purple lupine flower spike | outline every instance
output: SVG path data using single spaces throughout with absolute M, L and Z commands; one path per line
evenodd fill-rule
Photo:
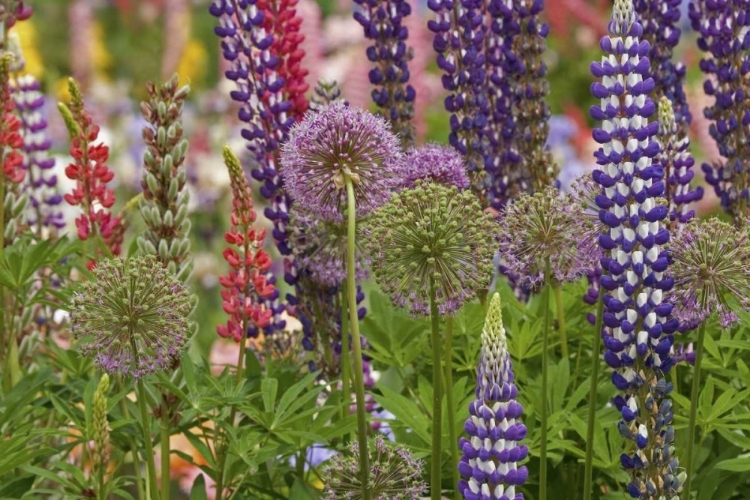
M 691 116 L 683 87 L 686 71 L 685 65 L 680 62 L 673 62 L 673 49 L 678 44 L 681 32 L 678 26 L 680 18 L 680 0 L 634 0 L 634 6 L 644 30 L 642 38 L 650 43 L 649 59 L 651 63 L 651 72 L 655 83 L 654 98 L 660 109 L 660 126 L 659 139 L 662 145 L 662 151 L 656 161 L 665 168 L 664 178 L 667 184 L 665 195 L 670 204 L 670 221 L 673 228 L 685 223 L 694 216 L 694 212 L 688 210 L 688 205 L 701 199 L 703 195 L 703 187 L 690 188 L 693 172 L 694 159 L 690 153 L 688 135 Z M 666 109 L 667 105 L 671 106 L 671 114 Z M 668 104 L 661 104 L 665 98 Z
M 486 144 L 483 138 L 490 111 L 488 98 L 484 88 L 486 71 L 485 66 L 484 39 L 486 31 L 481 10 L 483 4 L 478 0 L 428 0 L 427 6 L 436 13 L 436 19 L 428 21 L 428 27 L 434 34 L 433 47 L 438 54 L 436 63 L 443 70 L 442 85 L 449 93 L 445 100 L 445 109 L 451 113 L 449 143 L 465 157 L 473 189 L 482 201 L 486 197 L 484 193 L 488 183 L 485 173 Z
M 491 168 L 492 178 L 491 198 L 493 207 L 500 208 L 510 199 L 514 199 L 522 192 L 535 192 L 553 184 L 556 178 L 558 169 L 546 145 L 549 132 L 548 120 L 551 112 L 545 98 L 549 92 L 549 85 L 545 77 L 547 69 L 542 57 L 546 47 L 546 38 L 550 27 L 540 19 L 544 4 L 543 0 L 492 0 L 488 7 L 492 20 L 489 36 L 492 40 L 488 54 L 488 86 L 494 86 L 507 97 L 496 97 L 490 121 L 503 120 L 500 125 L 493 123 L 493 127 L 506 136 L 512 132 L 511 144 L 499 142 L 496 146 L 502 149 L 489 157 L 488 162 L 494 157 L 501 157 L 499 169 Z M 500 64 L 502 69 L 491 68 Z M 496 141 L 489 139 L 494 146 Z
M 647 121 L 657 110 L 649 95 L 654 90 L 654 81 L 649 75 L 649 43 L 639 39 L 644 30 L 636 20 L 632 0 L 616 0 L 608 29 L 610 34 L 601 39 L 600 46 L 605 53 L 600 62 L 591 63 L 591 72 L 602 81 L 592 84 L 592 93 L 601 103 L 591 107 L 592 118 L 601 121 L 601 127 L 594 129 L 593 137 L 602 147 L 594 154 L 601 169 L 594 172 L 594 179 L 602 188 L 596 199 L 600 219 L 609 229 L 598 237 L 605 256 L 601 260 L 603 271 L 600 281 L 604 307 L 602 336 L 605 347 L 604 359 L 613 370 L 612 381 L 620 393 L 613 401 L 622 418 L 617 428 L 630 443 L 620 462 L 631 478 L 627 488 L 632 498 L 678 500 L 686 475 L 678 472 L 679 463 L 674 454 L 673 408 L 669 396 L 673 386 L 665 378 L 674 362 L 670 355 L 678 320 L 672 317 L 673 306 L 665 299 L 674 282 L 669 273 L 669 258 L 663 248 L 670 236 L 665 224 L 669 209 L 656 201 L 664 193 L 663 168 L 651 162 L 659 152 L 659 143 L 654 140 L 659 123 Z
M 251 174 L 261 184 L 260 193 L 271 202 L 264 212 L 265 216 L 274 223 L 273 236 L 279 252 L 284 256 L 291 255 L 286 228 L 291 200 L 284 191 L 278 169 L 277 161 L 279 146 L 288 136 L 288 131 L 294 122 L 294 116 L 289 113 L 293 103 L 285 99 L 285 79 L 279 75 L 280 59 L 270 51 L 274 36 L 263 28 L 264 14 L 256 5 L 257 0 L 213 0 L 209 8 L 210 13 L 219 19 L 219 25 L 213 29 L 222 40 L 221 45 L 223 56 L 230 64 L 224 75 L 236 83 L 236 90 L 230 92 L 231 98 L 239 104 L 238 118 L 244 123 L 241 133 L 254 157 L 255 162 Z M 267 305 L 273 312 L 273 321 L 264 330 L 267 335 L 286 327 L 280 315 L 286 308 L 276 292 Z M 268 282 L 276 284 L 276 276 L 268 276 Z
M 363 27 L 365 37 L 372 41 L 366 52 L 368 59 L 376 65 L 369 73 L 370 83 L 376 87 L 372 92 L 373 101 L 380 108 L 383 115 L 391 122 L 392 130 L 399 138 L 403 147 L 412 147 L 415 142 L 415 128 L 411 121 L 414 115 L 414 102 L 416 95 L 414 88 L 408 84 L 409 76 L 408 62 L 412 57 L 412 50 L 406 46 L 408 31 L 402 19 L 411 14 L 411 6 L 407 0 L 354 0 L 362 8 L 354 13 L 354 17 Z
M 46 99 L 40 90 L 40 83 L 30 75 L 25 75 L 16 79 L 11 91 L 21 123 L 21 132 L 23 137 L 24 167 L 27 172 L 24 189 L 28 192 L 30 202 L 27 207 L 26 222 L 35 234 L 40 235 L 44 227 L 53 230 L 62 229 L 65 225 L 62 212 L 58 207 L 62 200 L 62 196 L 57 189 L 57 177 L 52 171 L 56 161 L 48 155 L 51 142 L 47 134 L 47 122 L 43 114 Z
M 466 500 L 523 500 L 523 495 L 515 489 L 526 482 L 528 475 L 527 467 L 517 465 L 528 456 L 528 447 L 519 443 L 525 438 L 527 430 L 524 424 L 519 420 L 523 413 L 523 407 L 516 399 L 518 394 L 502 321 L 500 294 L 495 293 L 491 299 L 481 338 L 481 352 L 477 372 L 476 400 L 469 404 L 470 416 L 463 427 L 470 438 L 461 438 L 458 444 L 463 454 L 458 466 L 462 479 L 458 484 L 458 490 Z
M 664 168 L 667 181 L 666 198 L 669 205 L 669 217 L 672 227 L 688 222 L 695 214 L 694 210 L 689 210 L 689 204 L 702 198 L 703 192 L 702 186 L 690 191 L 690 184 L 693 177 L 693 170 L 694 160 L 689 150 L 690 142 L 686 134 L 682 133 L 678 126 L 672 104 L 667 97 L 662 96 L 658 106 L 659 138 L 661 145 L 661 150 L 656 160 Z
M 707 76 L 704 86 L 705 93 L 714 97 L 714 103 L 704 109 L 704 116 L 713 121 L 708 131 L 717 144 L 720 154 L 725 160 L 712 165 L 704 163 L 702 167 L 708 183 L 712 185 L 725 210 L 731 213 L 738 223 L 743 223 L 749 214 L 750 166 L 747 162 L 750 157 L 750 144 L 747 140 L 750 123 L 750 110 L 745 103 L 750 90 L 747 77 L 750 70 L 750 54 L 747 50 L 750 46 L 750 15 L 746 15 L 750 8 L 750 0 L 693 0 L 689 5 L 689 15 L 693 29 L 699 32 L 698 47 L 707 54 L 700 62 L 700 68 Z

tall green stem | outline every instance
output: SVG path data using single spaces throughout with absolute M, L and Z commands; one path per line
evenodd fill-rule
M 594 340 L 592 351 L 591 378 L 588 405 L 589 403 L 588 414 L 585 463 L 584 490 L 584 500 L 591 500 L 593 492 L 593 453 L 594 435 L 596 411 L 596 402 L 598 383 L 598 375 L 600 362 L 599 355 L 601 343 L 601 333 L 603 322 L 603 294 L 600 293 L 597 310 L 596 322 Z
M 163 404 L 160 420 L 160 428 L 161 470 L 161 500 L 169 500 L 170 496 L 170 487 L 171 483 L 170 472 L 170 421 L 167 405 Z
M 690 408 L 687 437 L 686 468 L 687 477 L 684 489 L 687 498 L 690 498 L 690 490 L 693 476 L 694 456 L 693 458 L 697 415 L 698 402 L 700 387 L 701 368 L 707 319 L 699 327 L 697 344 L 695 347 L 695 362 L 691 389 Z
M 446 323 L 444 363 L 447 407 L 448 417 L 451 463 L 451 468 L 453 481 L 454 497 L 456 500 L 460 500 L 461 496 L 458 490 L 457 485 L 460 479 L 460 475 L 458 470 L 459 454 L 458 442 L 456 432 L 456 424 L 455 420 L 456 412 L 453 390 L 452 349 L 453 317 L 449 316 Z
M 541 408 L 541 420 L 540 424 L 541 430 L 540 457 L 540 477 L 539 500 L 546 500 L 547 496 L 547 442 L 548 398 L 548 363 L 549 335 L 551 319 L 550 308 L 550 297 L 552 288 L 549 258 L 545 266 L 545 293 L 543 302 L 544 312 L 543 347 L 542 345 L 542 371 L 541 394 L 542 401 Z
M 348 280 L 344 280 L 342 284 L 341 311 L 341 359 L 342 367 L 341 371 L 342 387 L 343 411 L 342 417 L 349 415 L 351 400 L 350 388 L 351 376 L 350 344 L 349 339 L 349 309 L 348 304 L 349 300 L 343 295 L 348 292 Z
M 561 287 L 559 284 L 553 287 L 555 298 L 557 317 L 559 329 L 561 345 L 561 351 L 563 358 L 569 358 L 569 349 L 565 321 L 565 316 L 562 298 Z
M 138 461 L 139 459 L 135 440 L 130 434 L 128 440 L 130 446 L 135 474 L 139 500 L 143 500 L 145 497 L 144 490 L 144 486 L 141 479 L 141 473 Z M 129 420 L 129 414 L 126 397 L 121 397 L 120 401 L 123 420 Z M 118 381 L 121 389 L 120 390 L 124 392 L 126 387 L 122 379 L 122 377 L 118 376 Z
M 358 434 L 360 457 L 360 471 L 363 500 L 371 500 L 372 496 L 368 485 L 369 467 L 369 461 L 367 441 L 367 428 L 366 411 L 364 397 L 364 385 L 361 346 L 356 300 L 355 255 L 356 215 L 356 205 L 352 180 L 350 176 L 346 174 L 347 206 L 348 217 L 347 248 L 347 283 L 349 310 L 352 337 L 354 364 L 354 381 L 356 397 L 356 406 L 358 426 Z M 342 339 L 347 337 L 346 333 L 342 331 Z
M 433 365 L 433 411 L 432 420 L 433 424 L 432 435 L 432 459 L 431 482 L 431 500 L 441 500 L 441 478 L 442 458 L 441 454 L 442 434 L 442 384 L 441 361 L 441 350 L 439 324 L 440 317 L 437 306 L 434 279 L 431 275 L 429 292 L 430 300 L 431 334 Z
M 146 404 L 147 394 L 142 378 L 139 378 L 137 382 L 138 398 L 138 404 L 140 409 L 142 426 L 144 441 L 144 447 L 146 455 L 147 475 L 148 486 L 146 490 L 148 498 L 155 500 L 159 499 L 159 491 L 157 486 L 155 460 L 150 431 L 148 412 Z

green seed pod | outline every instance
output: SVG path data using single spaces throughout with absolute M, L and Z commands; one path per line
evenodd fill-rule
M 162 262 L 167 262 L 170 258 L 168 242 L 164 239 L 160 239 L 158 247 L 158 253 L 159 257 Z
M 173 217 L 171 210 L 167 210 L 162 217 L 164 226 L 171 228 L 172 227 L 174 222 Z

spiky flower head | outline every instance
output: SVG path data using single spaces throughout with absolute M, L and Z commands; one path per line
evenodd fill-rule
M 330 287 L 340 286 L 346 277 L 346 268 L 345 264 L 347 236 L 347 228 L 345 222 L 333 222 L 323 220 L 300 209 L 299 205 L 295 205 L 290 210 L 290 219 L 288 228 L 296 266 L 308 272 L 312 280 L 319 284 Z M 364 256 L 358 247 L 356 257 L 356 281 L 360 282 L 367 279 L 370 259 Z
M 726 327 L 738 320 L 736 312 L 737 307 L 750 312 L 750 241 L 747 233 L 717 219 L 691 221 L 673 236 L 669 249 L 670 256 L 673 263 L 674 293 L 677 316 L 684 322 L 694 325 L 704 320 L 714 312 L 718 313 L 721 324 Z
M 523 407 L 516 399 L 518 393 L 502 320 L 500 295 L 495 293 L 491 299 L 481 338 L 481 351 L 477 374 L 476 400 L 469 404 L 470 417 L 466 421 L 464 428 L 470 439 L 460 438 L 459 447 L 464 453 L 458 467 L 463 479 L 458 483 L 459 492 L 468 500 L 523 500 L 523 494 L 516 492 L 516 487 L 523 484 L 528 476 L 527 468 L 517 464 L 528 456 L 528 446 L 518 444 L 526 435 L 527 429 L 519 419 L 523 413 Z
M 417 148 L 413 148 L 406 152 L 402 160 L 404 175 L 403 187 L 414 188 L 416 179 L 424 179 L 449 186 L 453 185 L 461 189 L 467 189 L 470 185 L 465 160 L 455 148 L 436 144 L 428 144 Z
M 368 446 L 370 469 L 368 482 L 373 500 L 410 500 L 421 497 L 428 489 L 421 478 L 423 465 L 421 461 L 415 460 L 404 447 L 387 443 L 382 435 L 374 438 L 374 445 Z M 348 455 L 336 455 L 324 469 L 324 482 L 325 486 L 324 500 L 358 500 L 362 498 L 362 489 L 360 481 L 359 448 L 357 441 L 350 443 Z
M 546 261 L 550 263 L 551 279 L 559 283 L 576 280 L 588 270 L 594 267 L 598 254 L 595 250 L 595 241 L 584 232 L 585 219 L 581 205 L 575 202 L 569 194 L 561 193 L 555 188 L 549 187 L 532 195 L 523 193 L 514 203 L 506 205 L 501 214 L 499 228 L 499 250 L 504 273 L 514 276 L 517 284 L 522 287 L 534 288 L 543 283 Z
M 93 270 L 93 280 L 82 283 L 81 288 L 73 297 L 71 312 L 72 332 L 82 342 L 81 351 L 86 355 L 93 355 L 98 366 L 109 374 L 121 374 L 138 378 L 151 373 L 172 368 L 178 360 L 190 333 L 191 325 L 188 317 L 192 309 L 191 295 L 186 287 L 153 256 L 149 255 L 128 260 L 114 259 L 100 261 Z
M 346 201 L 346 177 L 352 181 L 357 202 L 357 216 L 362 216 L 386 202 L 391 194 L 401 183 L 399 142 L 384 119 L 339 101 L 335 101 L 313 113 L 308 113 L 303 121 L 292 128 L 289 140 L 282 146 L 281 165 L 286 187 L 293 199 L 307 210 L 326 220 L 341 221 Z
M 458 188 L 417 180 L 415 188 L 404 190 L 393 196 L 388 204 L 373 212 L 368 219 L 365 230 L 371 232 L 366 244 L 373 259 L 373 269 L 377 282 L 399 307 L 410 307 L 413 314 L 428 314 L 430 290 L 434 285 L 436 300 L 442 314 L 452 314 L 478 291 L 487 289 L 493 273 L 492 260 L 494 252 L 493 237 L 496 227 L 490 215 L 483 212 L 475 196 L 469 191 L 458 192 Z

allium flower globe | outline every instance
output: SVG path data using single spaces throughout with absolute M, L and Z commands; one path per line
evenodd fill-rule
M 93 355 L 97 366 L 109 374 L 120 374 L 138 378 L 157 371 L 168 370 L 178 361 L 191 331 L 189 318 L 192 308 L 192 300 L 188 288 L 151 255 L 130 260 L 112 259 L 99 262 L 93 270 L 93 280 L 82 283 L 80 291 L 74 295 L 71 312 L 72 332 L 82 342 L 81 351 L 86 355 Z
M 408 150 L 403 157 L 403 167 L 404 175 L 403 188 L 414 188 L 416 179 L 422 179 L 442 184 L 448 186 L 455 186 L 463 190 L 470 186 L 465 160 L 455 148 L 436 144 L 429 144 Z
M 391 194 L 402 182 L 399 142 L 384 119 L 339 101 L 335 101 L 312 113 L 308 113 L 303 121 L 291 128 L 289 140 L 282 147 L 281 164 L 286 188 L 296 203 L 325 220 L 341 221 L 347 203 L 345 186 L 347 176 L 352 180 L 357 204 L 357 216 L 362 216 L 386 202 Z
M 479 291 L 487 290 L 493 273 L 492 260 L 494 252 L 493 235 L 496 229 L 490 215 L 483 212 L 475 196 L 469 191 L 459 192 L 455 186 L 449 187 L 419 180 L 414 189 L 406 189 L 394 195 L 389 203 L 372 213 L 368 219 L 366 230 L 371 234 L 366 243 L 373 258 L 372 268 L 378 283 L 397 305 L 410 308 L 413 314 L 428 314 L 430 287 L 433 282 L 440 314 L 452 314 Z

